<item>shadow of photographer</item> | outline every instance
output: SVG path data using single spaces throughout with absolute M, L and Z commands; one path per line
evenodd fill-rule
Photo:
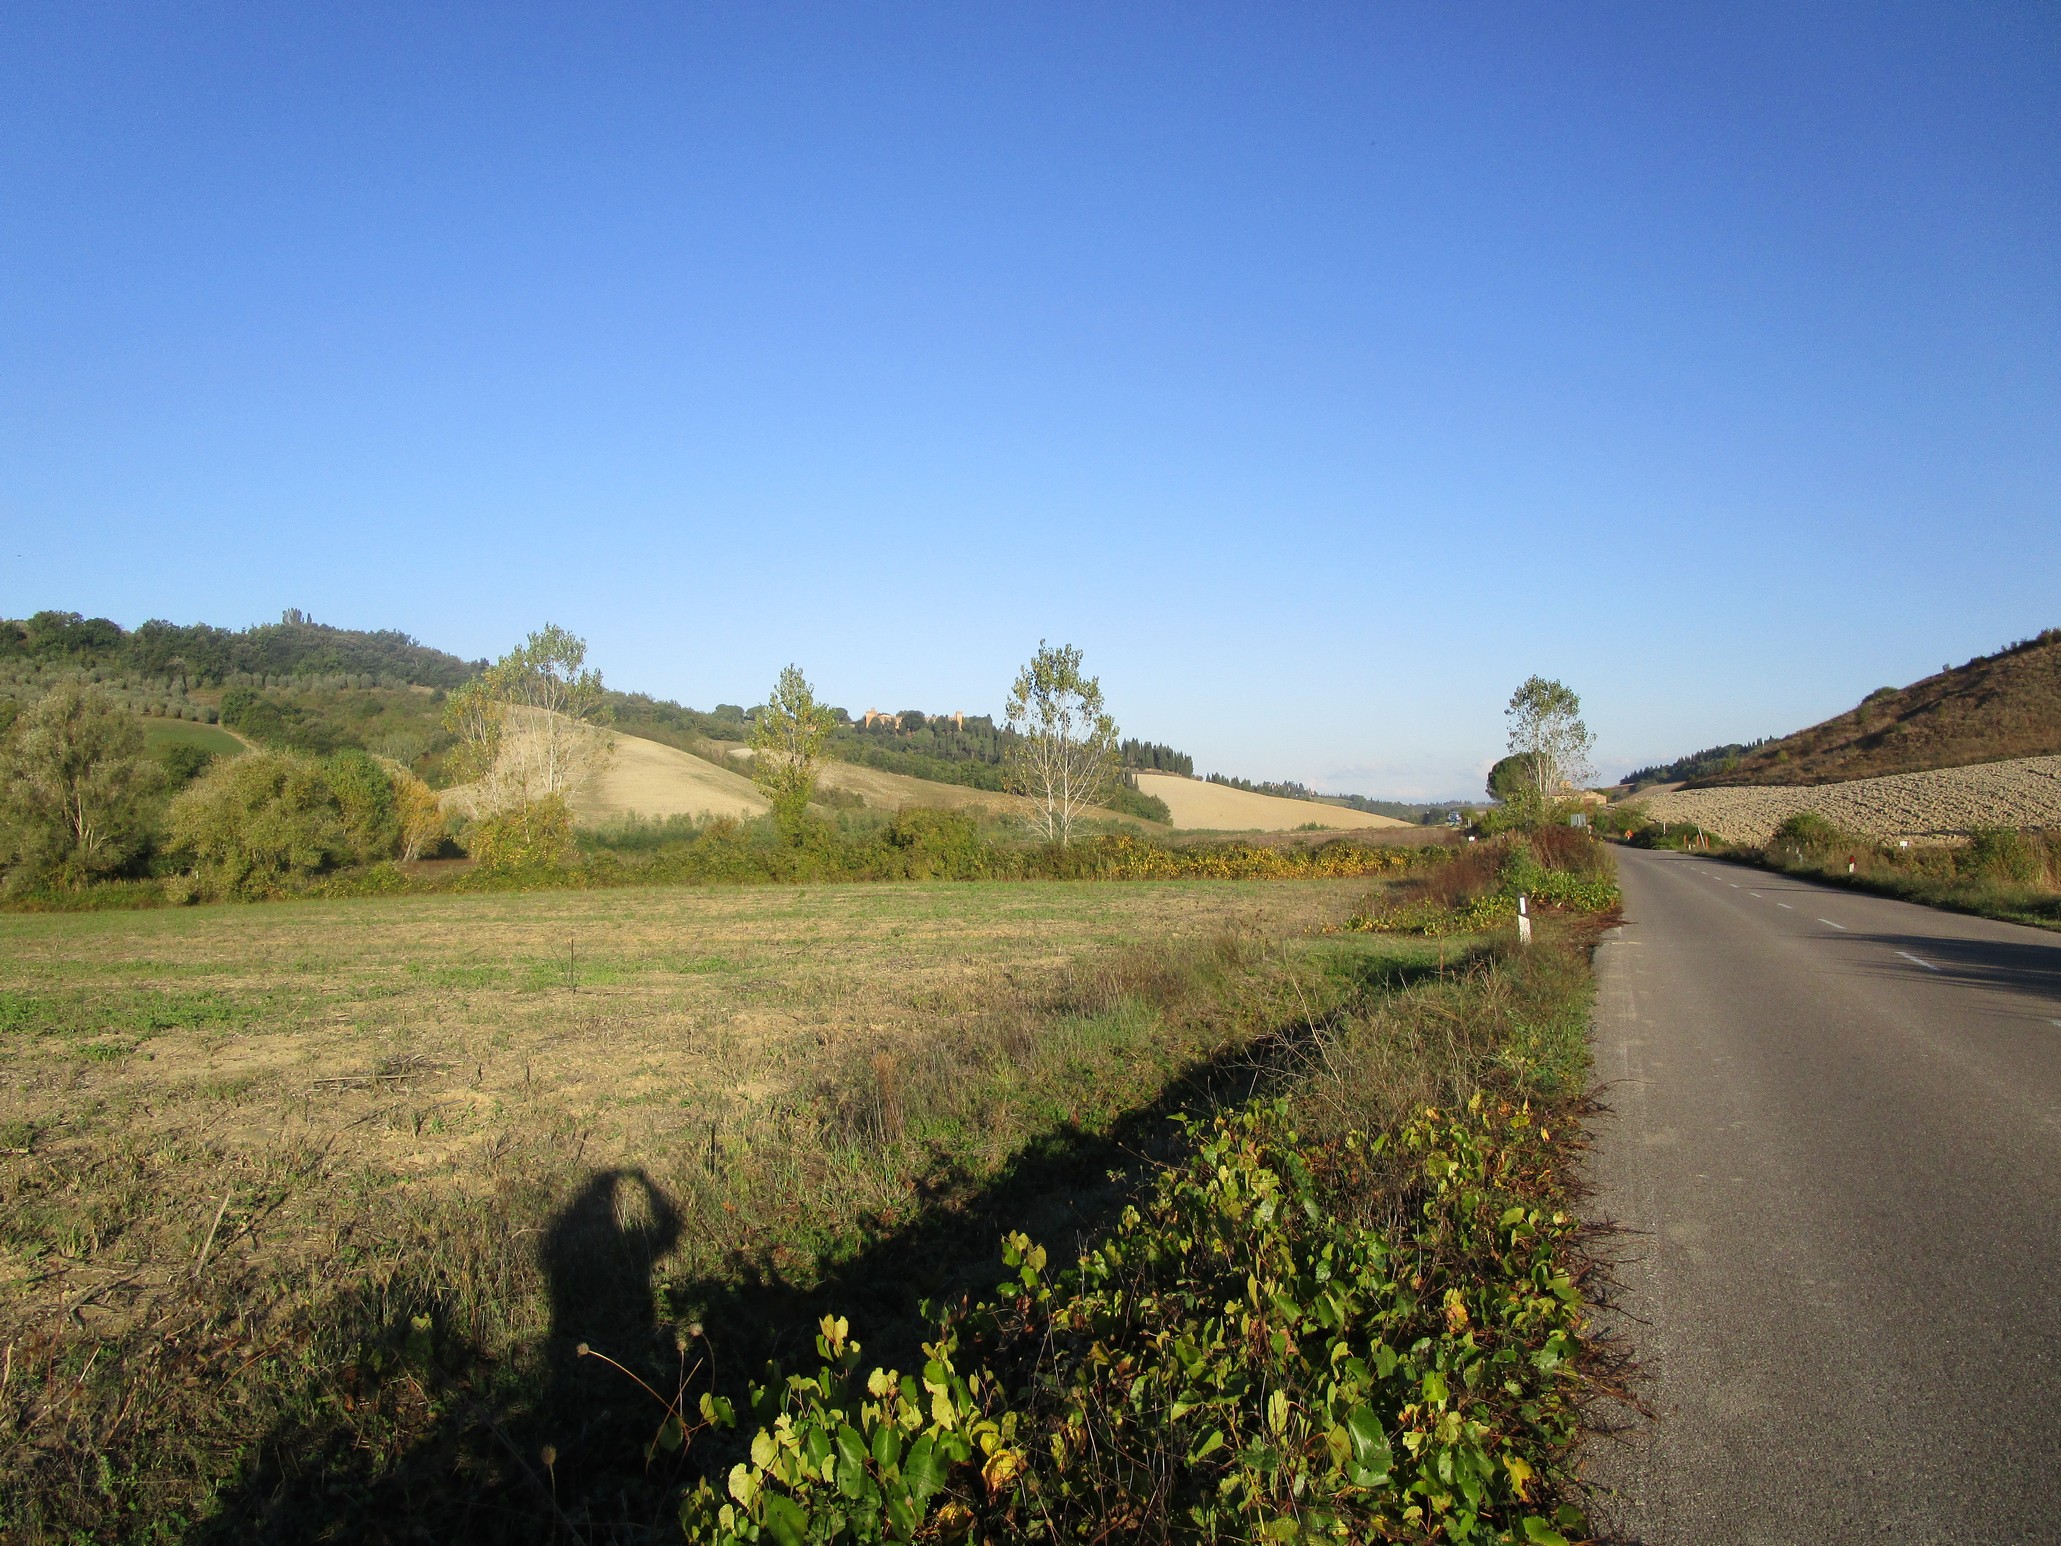
M 678 1240 L 682 1221 L 670 1200 L 642 1169 L 617 1169 L 595 1173 L 555 1218 L 543 1237 L 539 1259 L 549 1286 L 551 1321 L 546 1343 L 549 1385 L 540 1410 L 561 1464 L 580 1465 L 589 1433 L 632 1397 L 644 1398 L 610 1360 L 655 1383 L 674 1350 L 670 1332 L 660 1333 L 653 1291 L 654 1270 Z M 584 1347 L 607 1357 L 583 1357 Z

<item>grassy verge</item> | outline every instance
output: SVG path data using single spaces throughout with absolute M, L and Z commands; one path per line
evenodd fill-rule
M 1949 910 L 2050 929 L 2061 929 L 2061 832 L 1999 828 L 1975 832 L 1967 842 L 1900 845 L 1846 832 L 1817 816 L 1793 817 L 1761 847 L 1715 847 L 1727 856 L 1777 872 Z
M 1207 1112 L 1151 1174 L 1149 1187 L 1067 1266 L 1021 1230 L 1004 1239 L 1000 1285 L 944 1312 L 905 1373 L 864 1359 L 846 1316 L 822 1316 L 813 1369 L 740 1386 L 716 1378 L 691 1407 L 689 1381 L 664 1408 L 651 1451 L 698 1452 L 703 1476 L 681 1508 L 686 1535 L 706 1542 L 962 1539 L 1420 1540 L 1561 1542 L 1584 1527 L 1571 1463 L 1582 1382 L 1581 1266 L 1567 1178 L 1571 1116 L 1587 1079 L 1587 929 L 1553 921 L 1533 948 L 1476 948 L 1457 972 L 1336 999 L 1327 1015 L 1274 1047 L 1266 1093 Z M 1464 918 L 1502 877 L 1569 873 L 1551 861 L 1575 858 L 1599 893 L 1606 859 L 1589 844 L 1550 834 L 1504 845 L 1475 890 L 1441 904 Z M 1431 897 L 1400 907 L 1418 924 Z

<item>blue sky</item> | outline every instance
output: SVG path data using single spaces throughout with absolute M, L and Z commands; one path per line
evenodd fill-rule
M 669 5 L 643 6 L 8 6 L 0 28 L 0 608 L 248 624 L 295 605 L 335 624 L 399 627 L 468 656 L 497 654 L 547 618 L 584 634 L 611 683 L 703 704 L 756 701 L 790 659 L 846 707 L 994 710 L 1040 637 L 1083 645 L 1125 730 L 1191 749 L 1203 767 L 1389 795 L 1470 794 L 1502 744 L 1502 702 L 1534 670 L 1581 692 L 1606 771 L 1802 724 L 2061 620 L 2061 19 L 2055 6 Z

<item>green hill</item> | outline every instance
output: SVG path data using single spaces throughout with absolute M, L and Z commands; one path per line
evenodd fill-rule
M 152 619 L 131 632 L 104 618 L 87 619 L 75 612 L 44 611 L 24 620 L 0 620 L 0 662 L 64 669 L 95 669 L 137 679 L 194 686 L 253 685 L 278 685 L 334 677 L 351 677 L 350 686 L 422 686 L 448 689 L 459 685 L 483 666 L 426 646 L 396 630 L 350 630 L 315 623 L 296 609 L 283 613 L 281 622 L 234 630 L 203 624 L 181 625 Z
M 1901 688 L 1881 687 L 1845 714 L 1749 750 L 1729 766 L 1687 783 L 1689 788 L 1752 785 L 1806 785 L 1963 766 L 2015 758 L 2061 754 L 2061 629 L 2047 629 L 2038 635 Z
M 0 620 L 0 728 L 24 705 L 64 679 L 89 680 L 142 714 L 149 725 L 228 726 L 249 742 L 320 755 L 355 747 L 394 757 L 440 788 L 453 742 L 441 724 L 443 694 L 486 666 L 423 645 L 405 633 L 330 628 L 292 609 L 279 622 L 238 630 L 150 621 L 132 631 L 106 619 L 48 610 L 23 620 Z M 999 793 L 1003 785 L 1003 763 L 1014 736 L 988 716 L 903 711 L 855 718 L 837 708 L 830 757 L 885 773 Z M 606 720 L 623 732 L 728 764 L 724 750 L 749 742 L 752 712 L 734 703 L 703 711 L 641 693 L 607 692 Z M 1130 739 L 1121 745 L 1125 768 L 1190 773 L 1193 759 L 1166 745 Z M 1164 810 L 1126 786 L 1114 796 L 1119 807 L 1146 820 L 1164 819 Z M 177 735 L 154 728 L 153 744 Z

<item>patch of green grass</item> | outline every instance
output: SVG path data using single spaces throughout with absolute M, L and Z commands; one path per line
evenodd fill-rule
M 73 989 L 44 991 L 0 990 L 0 1035 L 72 1036 L 127 1032 L 138 1038 L 166 1031 L 230 1025 L 250 1012 L 216 988 L 185 992 L 173 990 L 141 990 L 107 992 Z
M 174 745 L 191 745 L 220 758 L 234 758 L 248 749 L 234 735 L 216 726 L 193 721 L 152 717 L 143 720 L 146 751 L 154 756 L 162 748 Z

